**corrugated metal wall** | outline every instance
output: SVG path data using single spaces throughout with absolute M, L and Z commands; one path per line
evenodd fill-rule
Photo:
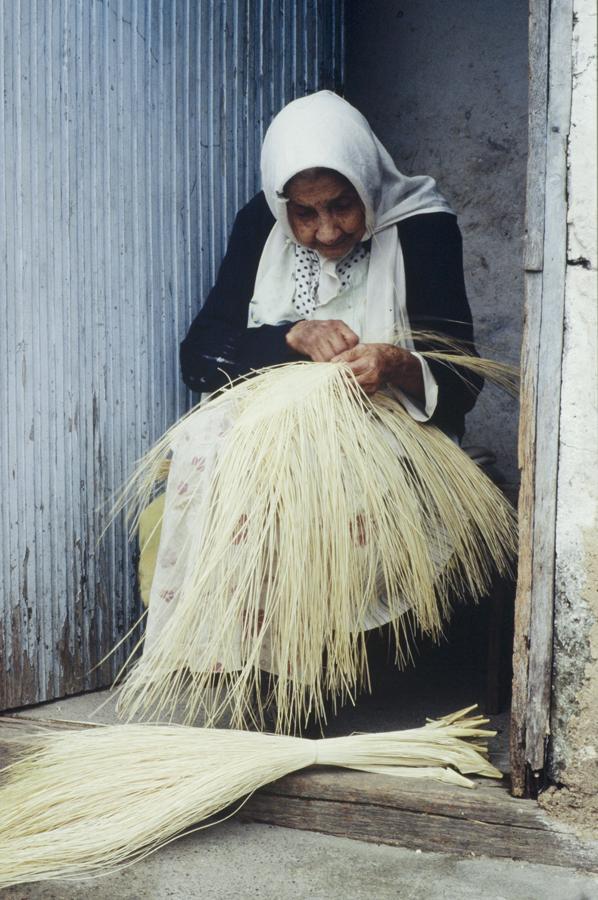
M 178 376 L 177 345 L 213 279 L 236 211 L 258 188 L 259 149 L 263 132 L 273 114 L 292 97 L 342 81 L 342 0 L 56 0 L 0 0 L 0 33 L 3 37 L 0 83 L 0 459 L 2 578 L 0 600 L 0 709 L 30 703 L 108 684 L 124 654 L 90 671 L 134 622 L 139 613 L 134 584 L 134 565 L 121 522 L 98 543 L 107 516 L 100 509 L 140 456 L 190 402 Z

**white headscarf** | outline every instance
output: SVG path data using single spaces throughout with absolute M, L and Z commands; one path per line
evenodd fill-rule
M 358 336 L 364 342 L 382 342 L 391 340 L 395 325 L 407 326 L 404 267 L 396 223 L 416 214 L 453 211 L 437 189 L 433 178 L 426 176 L 406 177 L 397 170 L 389 154 L 374 134 L 364 116 L 347 102 L 332 92 L 322 91 L 291 102 L 274 118 L 265 136 L 261 157 L 262 186 L 269 206 L 276 220 L 262 253 L 249 314 L 249 326 L 297 320 L 298 314 L 292 303 L 294 289 L 295 239 L 288 220 L 286 200 L 283 195 L 284 186 L 294 176 L 306 169 L 320 167 L 337 171 L 353 185 L 365 207 L 366 229 L 362 241 L 373 238 L 367 283 L 367 306 L 364 318 L 364 333 Z

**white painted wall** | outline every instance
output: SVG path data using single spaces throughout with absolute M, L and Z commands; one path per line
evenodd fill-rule
M 598 359 L 596 193 L 597 126 L 596 119 L 596 0 L 574 0 L 572 109 L 568 151 L 568 234 L 565 306 L 565 334 L 563 358 L 557 506 L 554 698 L 552 716 L 552 775 L 570 789 L 560 793 L 561 806 L 582 794 L 586 817 L 592 808 L 598 814 Z

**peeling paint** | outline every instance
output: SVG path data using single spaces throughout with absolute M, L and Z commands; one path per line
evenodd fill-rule
M 598 833 L 598 441 L 598 320 L 596 304 L 596 269 L 590 261 L 597 258 L 595 219 L 597 138 L 596 105 L 596 8 L 592 0 L 574 0 L 573 64 L 579 75 L 573 81 L 571 123 L 568 147 L 568 262 L 565 295 L 565 333 L 562 368 L 556 544 L 556 595 L 551 757 L 551 775 L 560 787 L 541 801 L 555 813 L 584 828 L 591 822 Z
M 598 661 L 597 647 L 592 645 L 590 637 L 598 619 L 597 610 L 592 607 L 592 598 L 587 596 L 588 582 L 592 567 L 598 580 L 598 566 L 592 564 L 587 552 L 587 537 L 585 538 L 586 550 L 568 554 L 566 560 L 560 560 L 557 566 L 556 587 L 553 698 L 551 725 L 552 735 L 552 775 L 556 781 L 562 782 L 571 755 L 570 732 L 575 722 L 584 717 L 584 696 L 589 674 Z M 591 726 L 588 734 L 598 747 L 598 731 Z
M 0 330 L 0 359 L 8 361 L 0 399 L 0 473 L 3 505 L 0 517 L 0 567 L 0 708 L 10 708 L 109 684 L 132 647 L 126 643 L 113 658 L 95 668 L 140 615 L 133 561 L 123 519 L 110 528 L 100 544 L 112 498 L 145 451 L 191 404 L 178 372 L 178 344 L 213 282 L 236 212 L 259 188 L 259 147 L 270 118 L 294 95 L 341 83 L 343 48 L 343 0 L 308 4 L 300 0 L 266 0 L 257 6 L 241 2 L 121 2 L 118 7 L 81 0 L 0 2 L 3 33 L 7 36 L 0 68 L 4 94 L 0 109 L 0 157 L 10 183 L 0 221 L 0 296 L 10 297 Z
M 73 646 L 73 640 L 70 619 L 70 615 L 66 615 L 56 646 L 56 658 L 59 674 L 59 695 L 65 695 L 80 692 L 83 686 L 81 667 L 81 661 L 77 652 L 78 648 Z
M 37 700 L 38 688 L 36 667 L 28 654 L 28 642 L 26 638 L 26 627 L 23 617 L 21 605 L 17 605 L 12 608 L 10 619 L 10 629 L 11 647 L 8 656 L 10 678 L 3 679 L 4 683 L 4 690 L 2 690 L 2 681 L 0 681 L 0 696 L 8 708 L 33 703 Z

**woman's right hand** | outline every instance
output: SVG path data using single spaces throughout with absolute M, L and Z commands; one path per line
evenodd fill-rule
M 311 321 L 303 320 L 298 322 L 287 332 L 286 339 L 287 344 L 296 352 L 307 357 L 316 362 L 328 362 L 335 356 L 356 346 L 359 342 L 359 337 L 342 320 L 331 320 Z

